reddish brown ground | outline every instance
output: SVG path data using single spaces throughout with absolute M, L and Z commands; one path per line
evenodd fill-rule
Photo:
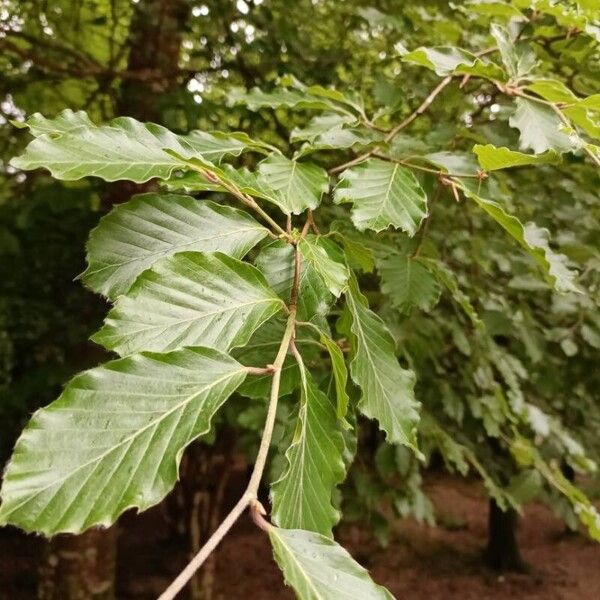
M 600 600 L 600 547 L 579 536 L 565 535 L 563 524 L 541 505 L 531 505 L 526 509 L 520 535 L 523 554 L 532 567 L 531 574 L 499 576 L 483 568 L 480 561 L 481 549 L 485 542 L 487 505 L 478 484 L 448 477 L 429 477 L 428 489 L 438 508 L 441 522 L 448 525 L 432 528 L 411 522 L 404 523 L 395 530 L 390 546 L 384 550 L 362 533 L 348 528 L 338 533 L 349 549 L 371 572 L 375 580 L 387 586 L 398 599 L 423 600 Z M 121 526 L 118 597 L 124 600 L 153 600 L 185 561 L 185 555 L 166 539 L 166 528 L 157 509 L 136 517 L 127 517 Z M 281 577 L 273 563 L 267 539 L 244 517 L 219 549 L 214 600 L 292 600 L 294 595 L 283 589 Z M 0 599 L 5 600 L 34 599 L 35 559 L 41 541 L 6 531 L 0 535 Z

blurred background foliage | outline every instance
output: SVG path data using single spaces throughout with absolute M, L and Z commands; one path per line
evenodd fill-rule
M 558 3 L 528 0 L 455 2 L 424 0 L 419 2 L 347 0 L 0 0 L 0 456 L 5 460 L 20 429 L 33 410 L 51 401 L 72 373 L 98 363 L 103 355 L 86 339 L 99 325 L 105 306 L 74 279 L 83 269 L 87 232 L 112 205 L 149 186 L 107 184 L 96 179 L 72 183 L 53 182 L 45 172 L 17 173 L 7 162 L 23 148 L 28 134 L 11 125 L 38 111 L 53 117 L 65 108 L 86 110 L 97 123 L 122 115 L 160 123 L 173 130 L 242 130 L 287 150 L 291 130 L 307 124 L 310 112 L 232 107 L 227 96 L 237 88 L 270 90 L 287 74 L 307 84 L 331 86 L 363 96 L 368 113 L 384 110 L 391 125 L 408 116 L 440 81 L 434 73 L 401 61 L 402 54 L 419 46 L 453 45 L 479 52 L 492 44 L 488 23 L 494 18 L 529 39 L 539 61 L 538 74 L 560 80 L 580 96 L 600 92 L 600 26 L 594 0 Z M 371 248 L 378 267 L 417 248 L 422 257 L 442 259 L 486 325 L 480 329 L 448 293 L 426 306 L 399 304 L 392 280 L 383 294 L 378 275 L 366 272 L 362 282 L 371 303 L 396 336 L 399 357 L 417 371 L 417 396 L 425 407 L 420 434 L 427 463 L 481 476 L 491 497 L 503 507 L 515 507 L 535 497 L 546 499 L 571 527 L 577 527 L 572 508 L 527 461 L 519 461 L 515 440 L 524 439 L 570 479 L 579 471 L 588 490 L 593 492 L 599 445 L 600 253 L 598 170 L 582 156 L 567 155 L 562 164 L 500 172 L 484 184 L 488 195 L 522 219 L 550 229 L 553 242 L 578 271 L 583 294 L 557 294 L 532 271 L 531 263 L 490 220 L 453 201 L 448 189 L 435 198 L 427 227 L 413 241 L 398 233 L 359 242 Z M 403 448 L 392 448 L 365 422 L 357 441 L 359 457 L 339 497 L 346 519 L 367 523 L 385 544 L 390 512 L 434 523 L 434 509 L 421 488 L 423 466 Z M 517 147 L 517 132 L 507 124 L 513 105 L 491 83 L 469 79 L 446 88 L 430 109 L 397 139 L 398 149 L 451 153 L 466 165 L 474 142 Z M 239 448 L 253 455 L 264 412 L 263 403 L 239 399 L 220 421 L 235 432 Z M 332 206 L 323 212 L 324 226 L 348 227 L 347 211 Z M 510 406 L 527 403 L 529 422 L 515 424 Z M 291 406 L 283 404 L 280 419 L 282 440 Z M 350 156 L 342 151 L 328 155 L 333 166 Z

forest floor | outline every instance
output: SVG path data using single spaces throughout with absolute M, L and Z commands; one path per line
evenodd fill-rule
M 376 581 L 387 586 L 398 599 L 427 600 L 600 600 L 600 547 L 581 536 L 566 534 L 563 523 L 542 505 L 532 504 L 526 507 L 519 536 L 523 555 L 532 568 L 527 575 L 499 575 L 482 566 L 481 553 L 486 537 L 487 503 L 479 483 L 435 474 L 428 477 L 426 487 L 437 508 L 440 525 L 431 527 L 406 520 L 394 529 L 390 544 L 385 550 L 363 532 L 348 526 L 338 534 L 352 554 L 369 570 Z M 142 515 L 125 517 L 122 521 L 119 545 L 118 600 L 153 600 L 185 563 L 185 553 L 168 539 L 167 529 L 159 509 L 153 509 Z M 213 600 L 293 600 L 293 594 L 284 588 L 281 576 L 273 561 L 267 538 L 258 531 L 249 518 L 243 517 L 218 550 Z M 0 532 L 0 600 L 33 600 L 35 596 L 35 566 L 41 547 L 41 539 L 8 531 Z

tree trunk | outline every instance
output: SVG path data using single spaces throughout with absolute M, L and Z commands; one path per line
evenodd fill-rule
M 528 568 L 520 553 L 517 536 L 518 522 L 518 513 L 513 509 L 502 510 L 493 498 L 489 500 L 488 529 L 488 543 L 485 554 L 486 561 L 491 568 L 499 571 L 526 572 Z
M 47 548 L 39 570 L 38 600 L 113 600 L 115 596 L 114 575 L 115 571 L 117 528 L 113 527 L 106 530 L 98 529 L 91 529 L 80 535 L 61 535 L 54 537 Z
M 127 71 L 136 73 L 137 77 L 124 80 L 121 85 L 117 111 L 119 115 L 129 115 L 141 121 L 161 121 L 161 107 L 157 96 L 164 96 L 178 87 L 178 67 L 182 36 L 189 13 L 190 5 L 186 0 L 143 0 L 136 5 L 131 24 L 128 44 L 130 49 Z
M 142 0 L 135 5 L 128 38 L 129 53 L 127 71 L 137 76 L 125 79 L 121 83 L 115 109 L 116 114 L 120 116 L 130 116 L 140 121 L 161 123 L 165 99 L 179 87 L 179 76 L 178 65 L 183 33 L 189 16 L 190 4 L 187 0 Z M 152 181 L 142 184 L 125 181 L 112 183 L 103 198 L 104 205 L 109 208 L 115 204 L 125 202 L 133 195 L 156 189 L 156 184 Z

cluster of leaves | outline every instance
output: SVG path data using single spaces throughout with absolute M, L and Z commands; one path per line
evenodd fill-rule
M 66 182 L 94 175 L 108 181 L 164 181 L 165 192 L 140 195 L 107 215 L 90 235 L 84 284 L 114 303 L 104 324 L 93 340 L 121 357 L 75 377 L 56 402 L 36 413 L 18 442 L 4 479 L 0 520 L 49 535 L 110 524 L 129 507 L 144 509 L 159 502 L 175 484 L 181 453 L 191 441 L 209 432 L 215 415 L 234 392 L 254 402 L 266 419 L 255 469 L 242 503 L 269 534 L 277 561 L 300 597 L 389 598 L 331 537 L 341 513 L 334 489 L 344 480 L 356 450 L 357 413 L 375 421 L 386 437 L 375 435 L 374 461 L 385 484 L 381 492 L 355 468 L 350 479 L 360 497 L 389 493 L 395 474 L 403 475 L 402 489 L 392 499 L 397 514 L 432 519 L 431 508 L 420 488 L 419 464 L 439 452 L 450 469 L 465 474 L 473 468 L 499 506 L 517 508 L 536 493 L 561 494 L 595 539 L 600 539 L 600 518 L 586 496 L 561 474 L 557 458 L 586 473 L 596 467 L 567 427 L 567 403 L 555 402 L 556 385 L 543 385 L 556 365 L 541 364 L 542 343 L 570 355 L 597 350 L 597 253 L 594 235 L 562 241 L 566 255 L 555 250 L 545 227 L 518 219 L 512 210 L 553 226 L 553 220 L 522 204 L 518 192 L 538 190 L 548 176 L 573 172 L 565 189 L 581 199 L 562 218 L 584 211 L 594 231 L 595 217 L 582 190 L 600 165 L 598 94 L 576 93 L 543 71 L 532 41 L 537 37 L 582 45 L 582 53 L 599 41 L 595 12 L 581 3 L 577 11 L 543 2 L 469 2 L 470 10 L 510 19 L 510 27 L 492 25 L 491 47 L 475 53 L 457 47 L 424 47 L 401 53 L 403 63 L 429 69 L 442 78 L 423 103 L 396 124 L 397 105 L 284 77 L 275 90 L 232 91 L 228 101 L 252 111 L 284 110 L 319 113 L 291 131 L 289 157 L 272 144 L 238 133 L 193 131 L 181 136 L 163 127 L 122 117 L 96 126 L 85 113 L 66 111 L 53 120 L 35 114 L 24 124 L 35 138 L 12 164 L 18 170 L 45 169 Z M 409 137 L 402 131 L 418 119 L 447 87 L 475 81 L 494 98 L 503 118 L 495 129 L 488 125 L 446 140 L 441 136 Z M 289 415 L 272 467 L 271 524 L 264 522 L 256 497 L 279 406 Z M 207 193 L 238 202 L 245 210 L 190 196 Z M 591 397 L 577 369 L 573 371 L 582 399 Z M 558 307 L 551 315 L 545 311 L 550 293 Z M 513 247 L 497 236 L 494 228 L 505 231 Z M 533 167 L 507 176 L 504 169 Z M 532 293 L 545 294 L 536 302 L 526 302 Z M 542 323 L 551 335 L 538 335 Z M 359 155 L 341 164 L 350 151 Z M 381 19 L 372 10 L 364 18 Z M 581 278 L 572 267 L 583 265 Z

